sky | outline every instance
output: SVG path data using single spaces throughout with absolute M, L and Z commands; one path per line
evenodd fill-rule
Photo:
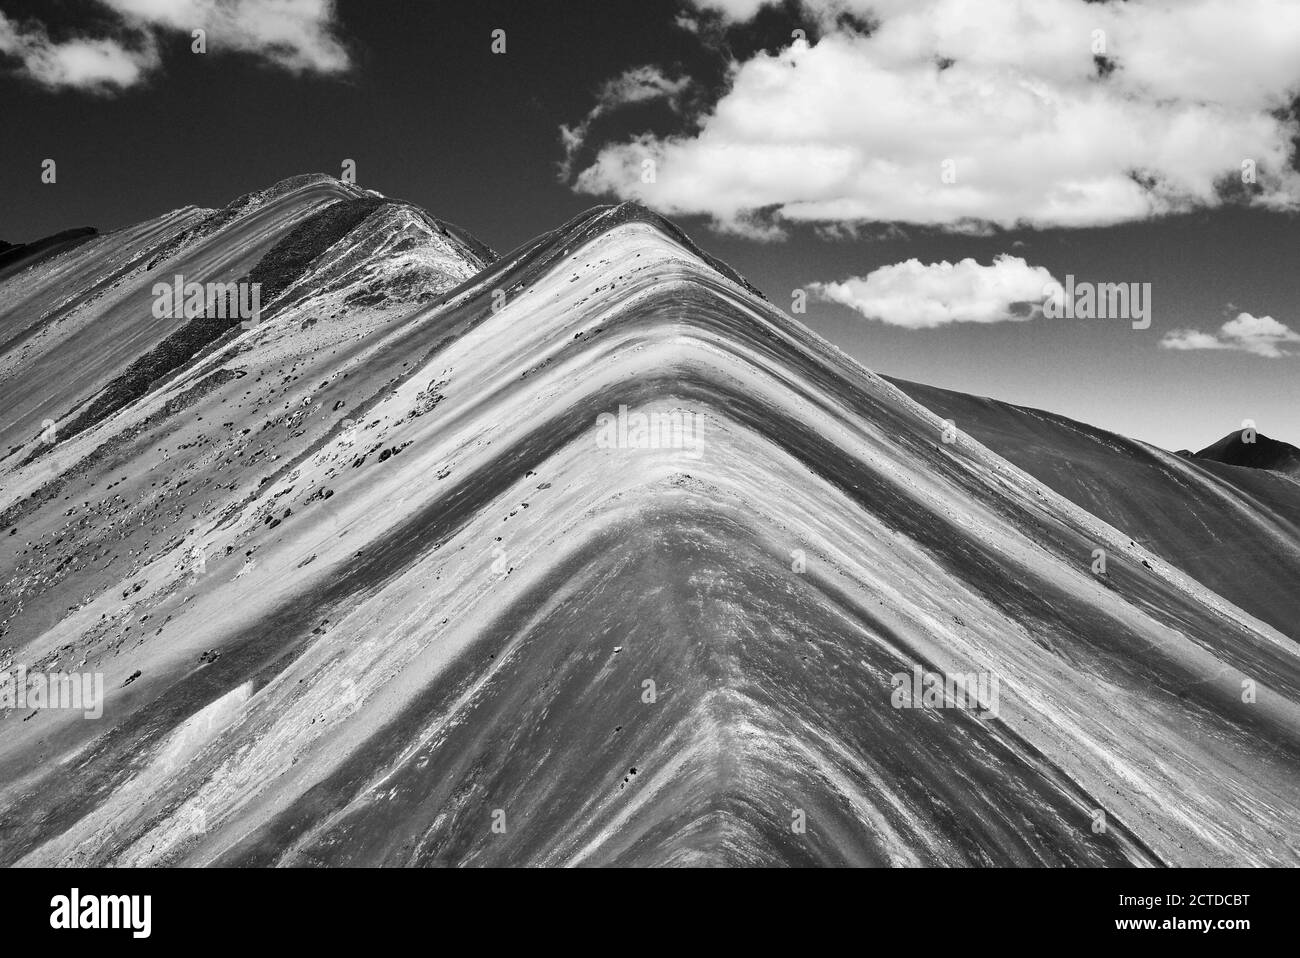
M 77 225 L 110 230 L 186 205 L 214 207 L 299 172 L 334 173 L 353 159 L 359 185 L 420 204 L 504 253 L 595 204 L 634 199 L 664 213 L 794 315 L 876 372 L 1049 410 L 1171 449 L 1201 449 L 1249 420 L 1265 435 L 1300 444 L 1300 0 L 980 0 L 547 0 L 398 2 L 394 0 L 0 0 L 0 240 L 23 242 Z M 1101 316 L 1087 312 L 1086 290 L 1115 283 Z M 55 182 L 41 182 L 47 159 L 55 160 Z

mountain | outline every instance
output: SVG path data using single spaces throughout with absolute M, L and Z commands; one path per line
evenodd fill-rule
M 1234 604 L 1300 643 L 1300 544 L 1300 484 L 1270 472 L 1227 468 L 1215 461 L 1176 454 L 1050 413 L 896 379 L 889 379 L 910 396 L 1079 507 L 1123 532 Z
M 219 212 L 188 207 L 146 223 L 90 239 L 39 269 L 29 269 L 6 280 L 0 314 L 0 446 L 9 455 L 38 441 L 46 418 L 64 424 L 69 414 L 123 390 L 123 378 L 134 361 L 144 361 L 143 382 L 122 398 L 134 400 L 142 389 L 172 373 L 199 348 L 213 348 L 235 335 L 231 324 L 208 323 L 179 350 L 166 348 L 178 325 L 153 319 L 154 285 L 181 274 L 190 283 L 243 281 L 256 266 L 260 272 L 249 281 L 270 281 L 265 297 L 270 314 L 291 304 L 306 286 L 320 296 L 319 308 L 337 311 L 349 295 L 356 306 L 365 297 L 429 298 L 469 276 L 492 258 L 491 251 L 407 204 L 393 202 L 322 175 L 295 178 L 240 198 Z M 310 275 L 301 270 L 350 230 L 364 223 L 366 228 L 332 251 L 337 260 L 316 262 Z M 393 290 L 391 284 L 412 284 L 419 288 Z M 296 278 L 303 286 L 281 290 Z
M 1217 442 L 1195 453 L 1195 458 L 1209 460 L 1229 465 L 1278 472 L 1295 477 L 1300 477 L 1300 449 L 1290 444 L 1272 439 L 1252 431 L 1238 430 L 1229 434 Z
M 1134 503 L 1097 451 L 1089 479 L 1060 491 L 1029 467 L 1093 448 L 1062 420 L 1041 431 L 1035 453 L 983 442 L 1011 413 L 942 417 L 794 322 L 664 219 L 634 205 L 596 208 L 503 257 L 409 206 L 316 176 L 288 182 L 219 212 L 186 210 L 92 241 L 6 281 L 0 301 L 30 304 L 0 316 L 8 456 L 0 464 L 1 668 L 102 671 L 108 695 L 101 721 L 50 709 L 0 715 L 0 863 L 32 865 L 790 865 L 1296 865 L 1294 786 L 1300 771 L 1300 655 L 1294 639 L 1264 619 L 1286 609 L 1215 591 L 1156 546 L 1191 546 L 1206 501 L 1248 523 L 1260 546 L 1284 555 L 1300 546 L 1276 499 L 1220 490 L 1207 478 L 1153 478 Z M 185 334 L 150 312 L 152 281 L 178 273 L 219 281 L 261 276 L 271 294 L 261 323 Z M 1150 475 L 1171 465 L 1122 446 L 1111 461 Z M 1141 534 L 1111 523 L 1139 514 Z M 960 695 L 928 697 L 940 680 Z
M 42 260 L 66 251 L 95 236 L 97 231 L 92 226 L 62 231 L 49 237 L 25 244 L 11 244 L 0 240 L 0 281 L 19 271 L 39 264 Z

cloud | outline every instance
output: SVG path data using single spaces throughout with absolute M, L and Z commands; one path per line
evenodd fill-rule
M 674 22 L 676 27 L 689 33 L 695 34 L 699 34 L 701 30 L 700 22 L 697 19 L 686 14 L 680 14 L 675 17 Z
M 843 304 L 870 319 L 911 329 L 929 329 L 956 323 L 991 323 L 1026 320 L 1041 312 L 1041 303 L 1047 295 L 1064 294 L 1061 286 L 1046 268 L 1030 266 L 1022 259 L 1004 254 L 998 256 L 986 267 L 969 258 L 954 264 L 945 261 L 926 265 L 916 259 L 875 269 L 865 277 L 854 277 L 841 282 L 811 284 L 810 288 L 822 299 Z
M 153 28 L 182 32 L 187 35 L 199 27 L 207 31 L 209 52 L 235 51 L 252 54 L 291 72 L 339 73 L 350 68 L 350 58 L 336 35 L 337 26 L 334 0 L 101 0 L 127 20 Z
M 593 123 L 602 117 L 626 106 L 664 100 L 675 110 L 679 109 L 681 97 L 691 85 L 690 77 L 672 78 L 655 66 L 647 65 L 632 68 L 603 84 L 597 95 L 596 103 L 581 122 L 571 127 L 566 125 L 561 125 L 561 138 L 566 154 L 561 164 L 561 180 L 566 181 L 571 177 L 573 162 L 578 151 L 583 147 Z
M 1160 342 L 1162 348 L 1177 350 L 1224 350 L 1241 351 L 1268 358 L 1300 355 L 1300 334 L 1270 316 L 1257 317 L 1242 311 L 1237 317 L 1227 322 L 1214 334 L 1190 329 L 1179 329 L 1168 332 Z
M 52 42 L 41 26 L 24 27 L 10 20 L 0 11 L 0 57 L 18 59 L 26 76 L 47 88 L 72 87 L 95 92 L 111 92 L 134 86 L 159 64 L 156 46 L 148 35 L 138 38 L 138 46 L 133 48 L 115 39 L 74 39 L 59 43 Z
M 743 21 L 753 18 L 763 6 L 771 5 L 776 0 L 698 0 L 694 5 L 704 11 L 720 13 L 726 19 L 732 21 Z
M 728 88 L 680 133 L 605 144 L 572 183 L 579 192 L 638 200 L 669 214 L 705 214 L 723 223 L 760 213 L 775 222 L 894 222 L 970 230 L 972 224 L 1045 227 L 1101 226 L 1218 205 L 1231 182 L 1243 183 L 1243 162 L 1253 161 L 1257 181 L 1245 187 L 1253 202 L 1272 208 L 1300 209 L 1300 175 L 1290 168 L 1298 122 L 1288 109 L 1300 90 L 1300 4 L 1289 0 L 1132 0 L 1126 3 L 1088 3 L 1081 0 L 809 0 L 804 6 L 826 29 L 815 45 L 800 41 L 777 53 L 760 52 L 731 66 Z M 717 0 L 697 7 L 735 19 L 752 15 L 760 3 Z M 875 24 L 867 36 L 835 25 L 842 11 Z M 645 158 L 654 160 L 658 175 L 648 184 L 639 175 Z
M 11 21 L 0 12 L 0 57 L 17 61 L 19 73 L 49 89 L 69 88 L 109 94 L 141 84 L 160 66 L 159 47 L 165 34 L 182 34 L 187 51 L 192 30 L 205 29 L 209 54 L 236 52 L 252 55 L 276 67 L 296 73 L 340 73 L 350 68 L 348 53 L 336 36 L 334 0 L 100 0 L 117 18 L 112 36 L 76 37 L 55 43 L 41 23 Z

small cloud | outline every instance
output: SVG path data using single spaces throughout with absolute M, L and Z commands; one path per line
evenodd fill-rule
M 101 0 L 118 18 L 111 36 L 75 37 L 55 43 L 44 26 L 32 20 L 20 24 L 0 14 L 0 60 L 17 61 L 17 73 L 50 89 L 68 89 L 111 94 L 142 84 L 161 64 L 159 49 L 165 34 L 179 34 L 188 39 L 194 30 L 206 30 L 208 50 L 214 55 L 232 52 L 250 54 L 274 66 L 295 73 L 341 73 L 351 68 L 350 56 L 335 35 L 335 9 L 332 0 L 195 0 Z
M 565 155 L 560 165 L 560 180 L 567 183 L 571 175 L 574 158 L 585 142 L 591 126 L 597 119 L 630 105 L 665 100 L 674 111 L 679 110 L 681 98 L 692 82 L 689 77 L 672 78 L 655 65 L 646 65 L 628 69 L 618 76 L 606 81 L 597 94 L 597 102 L 582 121 L 573 126 L 561 125 L 560 132 Z
M 133 48 L 115 39 L 73 39 L 57 43 L 52 41 L 43 27 L 38 24 L 24 27 L 10 20 L 0 11 L 0 56 L 19 61 L 23 74 L 48 89 L 71 88 L 100 93 L 111 93 L 134 86 L 158 65 L 159 59 L 153 38 L 146 34 L 139 37 L 137 46 Z
M 720 14 L 729 21 L 737 21 L 742 22 L 753 18 L 763 6 L 774 4 L 778 0 L 695 0 L 695 5 L 703 10 Z
M 751 215 L 743 215 L 725 219 L 712 219 L 709 225 L 714 232 L 724 235 L 729 235 L 760 242 L 783 242 L 789 238 L 789 234 L 783 226 L 770 217 L 765 217 L 758 213 Z
M 691 82 L 689 77 L 671 78 L 656 66 L 647 65 L 629 69 L 619 76 L 605 82 L 599 92 L 596 105 L 588 115 L 589 120 L 627 105 L 663 99 L 675 106 Z
M 856 241 L 892 242 L 907 241 L 911 238 L 906 230 L 897 224 L 889 223 L 866 223 L 849 221 L 818 223 L 812 227 L 813 233 L 817 238 L 829 242 Z
M 916 259 L 879 268 L 866 276 L 833 283 L 813 283 L 810 287 L 821 299 L 846 305 L 870 319 L 910 329 L 929 329 L 956 323 L 992 323 L 1029 320 L 1041 312 L 1043 298 L 1063 290 L 1046 268 L 1031 266 L 1022 259 L 1002 253 L 988 267 L 968 258 L 956 263 L 942 262 L 925 265 Z
M 1164 348 L 1183 351 L 1200 350 L 1221 350 L 1240 351 L 1268 358 L 1279 358 L 1300 354 L 1300 334 L 1270 316 L 1257 317 L 1242 311 L 1237 317 L 1227 322 L 1214 334 L 1191 329 L 1178 329 L 1167 332 L 1159 344 Z
M 128 24 L 138 24 L 155 31 L 173 31 L 188 36 L 196 28 L 207 30 L 209 51 L 248 53 L 289 72 L 330 74 L 344 72 L 352 66 L 348 53 L 338 38 L 335 3 L 331 0 L 168 0 L 101 0 L 122 16 Z

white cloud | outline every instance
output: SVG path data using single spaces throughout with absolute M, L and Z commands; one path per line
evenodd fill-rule
M 946 261 L 926 265 L 915 259 L 878 268 L 866 276 L 833 283 L 814 283 L 810 287 L 821 299 L 841 303 L 871 319 L 911 329 L 933 328 L 954 323 L 990 323 L 1027 320 L 1041 313 L 1041 303 L 1047 295 L 1063 294 L 1062 288 L 1046 268 L 1030 266 L 1023 259 L 1002 254 L 986 267 L 969 258 L 954 264 Z
M 1214 334 L 1190 329 L 1178 329 L 1167 332 L 1159 344 L 1164 348 L 1178 350 L 1224 350 L 1241 351 L 1268 358 L 1278 358 L 1300 354 L 1300 334 L 1270 316 L 1257 317 L 1241 311 L 1237 317 L 1227 322 Z
M 703 10 L 720 13 L 727 19 L 733 21 L 742 21 L 750 19 L 758 12 L 760 8 L 776 1 L 774 0 L 697 0 L 695 5 Z
M 648 65 L 628 69 L 618 76 L 605 82 L 597 94 L 597 102 L 582 121 L 574 126 L 561 125 L 561 139 L 565 149 L 565 157 L 561 164 L 560 174 L 562 180 L 567 181 L 571 177 L 573 160 L 586 141 L 592 124 L 600 118 L 625 106 L 662 100 L 667 102 L 674 110 L 679 109 L 681 98 L 691 84 L 690 77 L 672 78 L 657 67 Z
M 846 222 L 884 221 L 970 229 L 971 222 L 1042 227 L 1107 225 L 1218 204 L 1217 183 L 1241 175 L 1243 161 L 1252 160 L 1258 170 L 1255 202 L 1275 208 L 1300 208 L 1300 176 L 1290 169 L 1292 142 L 1300 127 L 1284 111 L 1300 90 L 1300 4 L 1290 0 L 1133 0 L 1127 3 L 1088 3 L 1078 0 L 812 0 L 805 4 L 829 31 L 813 46 L 800 42 L 775 55 L 762 52 L 732 66 L 729 88 L 687 133 L 605 145 L 573 183 L 579 191 L 639 200 L 670 214 L 707 214 L 724 223 L 763 213 L 775 221 Z M 880 25 L 867 37 L 834 28 L 832 15 L 847 9 Z M 737 19 L 752 15 L 759 3 L 719 0 L 696 5 Z M 1093 57 L 1096 30 L 1104 31 L 1105 55 L 1115 68 L 1102 78 Z M 642 160 L 654 159 L 658 175 L 651 184 L 641 181 Z M 944 182 L 944 162 L 950 161 L 956 182 Z
M 162 35 L 179 33 L 188 52 L 192 30 L 205 29 L 209 55 L 231 52 L 249 53 L 275 66 L 294 72 L 339 73 L 351 67 L 348 54 L 336 36 L 334 0 L 101 0 L 120 20 L 113 36 L 76 38 L 54 43 L 39 23 L 18 25 L 0 13 L 0 56 L 18 61 L 23 75 L 49 88 L 73 88 L 97 92 L 113 92 L 141 84 L 160 64 L 158 51 Z
M 10 20 L 0 11 L 0 56 L 20 61 L 24 73 L 34 81 L 48 88 L 74 87 L 92 91 L 109 92 L 133 86 L 158 65 L 158 54 L 150 36 L 141 37 L 135 49 L 113 39 L 74 39 L 59 43 L 52 42 L 41 26 L 24 27 Z
M 254 54 L 282 68 L 296 72 L 336 73 L 349 69 L 350 61 L 346 51 L 336 37 L 335 0 L 100 0 L 128 20 L 151 27 L 188 33 L 199 28 L 207 30 L 209 52 L 233 51 Z

